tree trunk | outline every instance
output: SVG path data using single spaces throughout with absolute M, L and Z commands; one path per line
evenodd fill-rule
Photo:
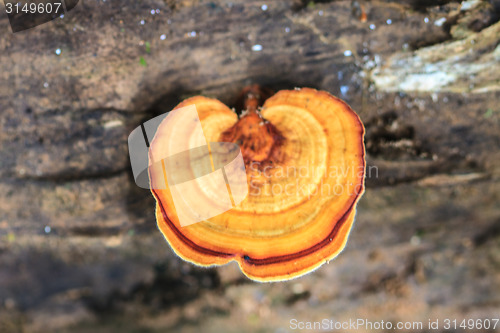
M 119 320 L 128 330 L 167 329 L 188 321 L 207 332 L 271 330 L 290 327 L 289 319 L 308 320 L 315 318 L 355 319 L 363 312 L 368 320 L 422 321 L 425 329 L 428 319 L 491 318 L 498 314 L 500 279 L 500 195 L 500 45 L 499 1 L 393 1 L 227 1 L 158 0 L 107 2 L 83 0 L 63 18 L 14 35 L 9 29 L 7 16 L 0 16 L 0 169 L 0 302 L 1 332 L 66 330 L 113 329 Z M 367 191 L 360 203 L 355 225 L 345 251 L 335 260 L 300 280 L 271 285 L 247 283 L 233 266 L 201 270 L 176 258 L 155 226 L 153 195 L 133 184 L 126 137 L 138 124 L 170 109 L 185 97 L 200 94 L 215 97 L 233 106 L 240 90 L 253 82 L 275 90 L 311 87 L 325 90 L 347 101 L 362 119 L 366 127 L 367 169 Z M 261 319 L 233 331 L 234 323 L 254 315 Z M 300 314 L 304 299 L 311 310 L 311 319 Z

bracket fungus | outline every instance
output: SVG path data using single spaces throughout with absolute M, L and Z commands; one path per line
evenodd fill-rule
M 246 171 L 248 194 L 241 202 L 228 211 L 195 224 L 182 227 L 175 211 L 175 206 L 169 189 L 151 189 L 156 201 L 156 216 L 159 229 L 173 249 L 181 258 L 201 266 L 222 265 L 236 260 L 246 277 L 259 281 L 272 281 L 287 280 L 308 273 L 337 256 L 343 249 L 354 221 L 356 206 L 364 190 L 365 163 L 364 128 L 357 114 L 344 102 L 326 92 L 307 88 L 280 91 L 268 99 L 259 107 L 265 91 L 253 85 L 245 93 L 245 110 L 239 119 L 236 113 L 218 100 L 200 96 L 189 98 L 178 105 L 175 109 L 192 105 L 196 107 L 203 131 L 207 142 L 231 142 L 240 145 Z M 163 140 L 166 130 L 161 123 L 149 148 L 154 152 L 166 149 Z M 149 171 L 151 183 L 162 174 Z

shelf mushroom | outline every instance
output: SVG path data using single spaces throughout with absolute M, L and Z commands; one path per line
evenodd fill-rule
M 172 195 L 168 189 L 151 189 L 156 201 L 156 216 L 159 229 L 178 256 L 194 264 L 202 266 L 222 265 L 236 260 L 245 276 L 258 281 L 276 281 L 292 279 L 310 272 L 337 256 L 345 247 L 355 216 L 357 204 L 364 190 L 365 163 L 364 128 L 357 114 L 344 102 L 326 92 L 307 88 L 280 91 L 265 101 L 261 109 L 257 106 L 264 93 L 258 87 L 251 87 L 246 92 L 245 110 L 239 118 L 236 113 L 218 100 L 200 96 L 189 98 L 178 105 L 176 109 L 195 104 L 207 142 L 231 142 L 239 145 L 244 162 L 249 195 L 233 208 L 221 214 L 192 225 L 181 226 L 176 215 Z M 149 148 L 154 152 L 161 151 L 166 143 L 162 141 L 164 129 L 161 123 Z M 162 175 L 150 171 L 151 182 Z

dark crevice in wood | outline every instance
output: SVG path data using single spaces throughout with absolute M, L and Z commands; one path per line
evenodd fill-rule
M 120 175 L 125 172 L 129 172 L 130 171 L 128 167 L 117 170 L 106 172 L 99 172 L 86 174 L 82 173 L 64 173 L 58 174 L 44 175 L 36 177 L 26 177 L 16 180 L 21 182 L 25 181 L 34 182 L 49 182 L 55 184 L 61 184 L 70 182 L 81 181 L 96 180 L 112 178 Z
M 497 220 L 497 221 L 484 230 L 480 233 L 476 235 L 473 239 L 474 244 L 476 247 L 481 246 L 485 244 L 490 240 L 500 236 L 500 220 Z
M 374 157 L 382 157 L 387 160 L 392 160 L 411 159 L 415 160 L 430 159 L 430 152 L 424 150 L 420 143 L 415 138 L 415 130 L 413 126 L 401 123 L 396 112 L 388 112 L 373 118 L 365 122 L 366 131 L 365 140 L 367 152 Z
M 421 12 L 426 12 L 431 7 L 442 6 L 452 2 L 459 3 L 463 1 L 461 0 L 390 0 L 387 2 L 391 2 L 400 4 L 408 6 L 412 8 L 413 10 Z
M 132 302 L 141 304 L 148 307 L 152 311 L 157 311 L 185 304 L 199 297 L 200 293 L 204 290 L 219 290 L 221 285 L 219 276 L 216 270 L 190 267 L 186 269 L 183 267 L 173 267 L 174 265 L 168 262 L 158 262 L 154 267 L 154 278 L 152 282 L 148 283 L 140 283 L 131 288 L 128 292 L 113 291 L 103 298 L 91 297 L 87 297 L 85 300 L 87 307 L 100 315 L 106 314 L 111 315 L 122 315 L 126 310 L 126 306 Z
M 292 11 L 298 12 L 305 9 L 309 8 L 314 7 L 315 4 L 325 3 L 329 3 L 334 2 L 340 0 L 294 0 L 292 7 Z

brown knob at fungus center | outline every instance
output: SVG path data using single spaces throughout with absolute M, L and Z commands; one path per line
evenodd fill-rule
M 249 193 L 243 201 L 231 210 L 202 222 L 184 227 L 180 226 L 169 190 L 152 189 L 157 204 L 156 213 L 158 226 L 175 252 L 185 260 L 204 266 L 224 264 L 236 260 L 245 275 L 255 280 L 264 281 L 286 280 L 309 272 L 335 257 L 344 247 L 354 220 L 356 205 L 364 191 L 365 155 L 363 140 L 364 128 L 359 118 L 346 103 L 325 92 L 307 88 L 297 90 L 281 91 L 265 101 L 261 111 L 257 111 L 256 104 L 247 103 L 248 109 L 239 120 L 235 113 L 219 101 L 201 96 L 193 97 L 182 102 L 177 108 L 195 104 L 207 142 L 233 142 L 239 145 L 245 162 Z M 161 124 L 150 148 L 153 152 L 162 150 Z M 150 172 L 151 181 L 158 176 Z
M 235 125 L 221 134 L 220 139 L 221 142 L 233 142 L 240 146 L 244 160 L 247 165 L 253 162 L 267 162 L 271 163 L 279 161 L 281 156 L 280 149 L 285 139 L 282 134 L 278 131 L 274 125 L 262 118 L 258 111 L 253 110 L 247 112 Z

